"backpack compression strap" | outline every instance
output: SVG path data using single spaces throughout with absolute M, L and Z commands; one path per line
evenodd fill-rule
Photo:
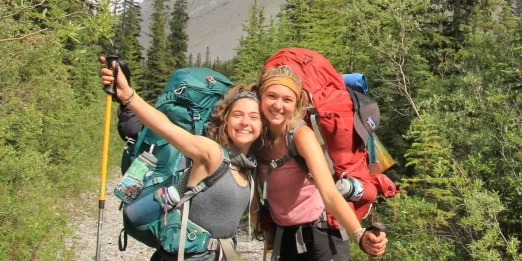
M 333 167 L 333 161 L 332 161 L 328 151 L 328 147 L 326 143 L 323 138 L 320 127 L 320 121 L 318 113 L 316 109 L 313 105 L 313 97 L 311 93 L 310 95 L 309 93 L 311 106 L 309 106 L 308 110 L 312 127 L 312 128 L 325 156 L 331 175 L 335 175 L 335 171 Z M 292 143 L 294 143 L 293 140 L 293 136 L 292 139 Z

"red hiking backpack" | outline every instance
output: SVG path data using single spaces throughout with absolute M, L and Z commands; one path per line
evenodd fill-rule
M 368 161 L 368 151 L 363 140 L 354 126 L 355 114 L 353 99 L 362 95 L 347 91 L 343 78 L 324 56 L 314 51 L 302 48 L 286 48 L 280 50 L 271 56 L 264 65 L 263 71 L 269 68 L 284 65 L 290 66 L 293 71 L 301 80 L 304 88 L 310 99 L 310 107 L 307 113 L 306 122 L 314 131 L 325 153 L 335 181 L 340 179 L 343 174 L 359 180 L 364 188 L 364 194 L 360 200 L 349 203 L 360 221 L 369 211 L 372 203 L 378 194 L 388 197 L 393 197 L 397 191 L 393 182 L 383 174 L 369 174 Z M 338 229 L 339 227 L 337 222 L 329 212 L 328 215 L 328 222 L 331 227 Z M 289 144 L 287 136 L 287 145 L 289 149 L 295 148 L 295 144 Z M 370 128 L 365 128 L 371 133 L 376 127 L 375 125 Z M 297 162 L 303 161 L 296 157 Z M 306 169 L 306 164 L 300 164 Z

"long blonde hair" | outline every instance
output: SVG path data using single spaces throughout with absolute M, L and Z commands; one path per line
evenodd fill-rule
M 237 84 L 230 88 L 224 97 L 214 106 L 214 110 L 210 118 L 208 128 L 210 138 L 226 148 L 230 148 L 229 146 L 231 141 L 227 131 L 228 127 L 227 122 L 232 105 L 238 100 L 233 99 L 236 95 L 236 94 L 247 91 L 253 91 L 258 84 L 254 83 L 249 85 L 241 84 Z M 261 120 L 263 124 L 261 131 L 261 134 L 253 144 L 250 150 L 260 150 L 264 145 L 264 138 L 268 128 L 265 123 L 264 116 L 260 112 Z M 261 101 L 250 98 L 249 99 L 255 100 L 259 103 Z
M 264 73 L 261 75 L 258 86 L 257 85 L 256 90 L 260 97 L 264 90 L 261 88 L 266 81 L 271 78 L 276 77 L 288 77 L 293 79 L 297 85 L 297 88 L 299 88 L 298 93 L 293 88 L 289 87 L 296 94 L 297 100 L 295 109 L 291 117 L 287 122 L 286 127 L 287 131 L 292 129 L 299 121 L 303 119 L 306 113 L 309 102 L 308 95 L 302 87 L 302 82 L 298 76 L 294 73 L 290 66 L 284 65 L 277 67 L 273 67 L 266 69 Z

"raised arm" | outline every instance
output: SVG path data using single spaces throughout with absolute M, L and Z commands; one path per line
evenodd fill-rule
M 337 219 L 342 226 L 350 232 L 353 232 L 361 228 L 361 226 L 355 214 L 350 208 L 346 201 L 338 191 L 332 178 L 325 158 L 322 149 L 317 140 L 313 131 L 305 125 L 297 130 L 294 140 L 299 153 L 305 160 L 316 185 L 318 188 L 324 202 L 325 206 Z
M 365 247 L 365 251 L 373 255 L 383 255 L 387 240 L 384 233 L 378 238 L 371 233 L 366 233 L 362 234 L 361 226 L 354 212 L 336 188 L 334 181 L 331 175 L 324 155 L 321 147 L 313 131 L 309 127 L 305 126 L 298 129 L 295 135 L 294 139 L 298 152 L 305 160 L 316 185 L 320 193 L 326 208 L 349 233 L 358 240 L 362 240 Z
M 120 73 L 117 77 L 116 81 L 117 93 L 119 99 L 127 103 L 127 107 L 132 110 L 143 124 L 165 139 L 182 153 L 189 157 L 196 162 L 208 162 L 221 160 L 221 148 L 217 143 L 203 136 L 194 135 L 172 123 L 166 116 L 143 100 L 128 84 L 126 79 Z M 108 69 L 101 69 L 103 85 L 112 84 L 113 79 L 112 72 Z M 105 63 L 105 57 L 100 57 L 100 62 Z

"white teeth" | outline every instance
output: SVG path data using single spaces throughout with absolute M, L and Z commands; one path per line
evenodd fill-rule
M 252 132 L 246 131 L 236 131 L 239 133 L 245 134 L 249 134 Z
M 272 114 L 278 116 L 278 115 L 282 115 L 283 113 L 276 112 L 272 111 L 269 112 Z

